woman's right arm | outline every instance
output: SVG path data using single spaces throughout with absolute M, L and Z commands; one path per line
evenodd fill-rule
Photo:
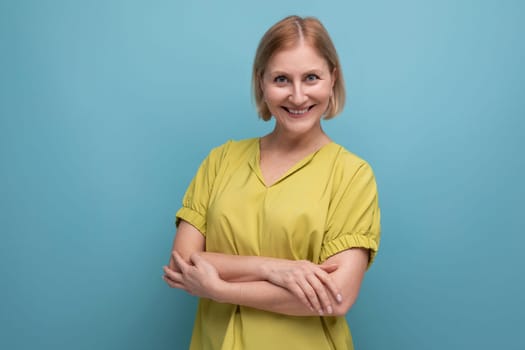
M 189 262 L 192 254 L 196 254 L 204 258 L 218 270 L 220 278 L 227 281 L 234 281 L 238 282 L 263 280 L 260 267 L 257 257 L 244 257 L 237 259 L 242 257 L 216 253 L 205 252 L 205 238 L 194 226 L 181 219 L 173 244 L 172 251 L 176 251 L 185 261 Z M 173 256 L 170 256 L 170 267 L 173 268 L 177 266 L 174 263 Z
M 260 264 L 257 263 L 257 257 L 244 257 L 215 253 L 211 253 L 205 252 L 205 238 L 194 226 L 181 219 L 176 233 L 171 252 L 175 251 L 188 263 L 192 255 L 196 254 L 204 258 L 214 266 L 218 271 L 220 276 L 223 280 L 235 282 L 264 280 L 261 274 Z M 178 270 L 172 255 L 170 255 L 169 267 L 173 269 Z

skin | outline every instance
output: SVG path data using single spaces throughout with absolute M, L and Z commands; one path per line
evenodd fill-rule
M 239 256 L 205 252 L 205 237 L 189 223 L 181 221 L 176 234 L 169 264 L 165 266 L 163 278 L 170 287 L 184 290 L 193 295 L 222 302 L 248 306 L 268 311 L 297 316 L 328 315 L 344 316 L 356 300 L 369 258 L 368 249 L 349 249 L 334 255 L 319 265 L 306 261 L 298 261 L 255 256 Z M 260 168 L 267 185 L 273 184 L 291 167 L 303 158 L 331 141 L 321 128 L 321 119 L 328 106 L 335 79 L 335 71 L 330 71 L 327 62 L 307 43 L 301 42 L 297 46 L 275 53 L 268 63 L 261 84 L 265 100 L 276 121 L 274 131 L 260 139 Z
M 275 130 L 270 134 L 272 145 L 282 147 L 284 152 L 292 148 L 298 148 L 307 151 L 329 141 L 328 137 L 321 128 L 320 120 L 328 107 L 329 101 L 335 81 L 335 71 L 331 72 L 325 59 L 318 55 L 314 48 L 309 45 L 302 43 L 295 47 L 275 53 L 268 63 L 261 83 L 265 101 L 276 122 Z M 295 111 L 308 111 L 305 113 L 291 113 Z

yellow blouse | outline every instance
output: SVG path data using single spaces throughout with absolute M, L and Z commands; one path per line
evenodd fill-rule
M 303 159 L 271 186 L 265 185 L 259 166 L 259 138 L 239 141 L 230 141 L 212 150 L 203 162 L 185 194 L 182 207 L 176 214 L 177 222 L 182 219 L 196 227 L 206 237 L 206 251 L 230 254 L 264 256 L 295 260 L 304 259 L 320 264 L 334 254 L 353 247 L 370 248 L 370 266 L 378 249 L 380 236 L 380 218 L 375 179 L 370 166 L 364 161 L 333 142 Z M 283 315 L 243 306 L 219 303 L 206 299 L 200 299 L 190 349 L 254 350 L 327 349 L 353 349 L 351 336 L 345 317 L 317 316 L 300 317 Z

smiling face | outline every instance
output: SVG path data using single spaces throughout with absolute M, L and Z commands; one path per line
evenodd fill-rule
M 269 110 L 276 120 L 276 131 L 297 134 L 302 134 L 321 131 L 320 120 L 327 110 L 335 81 L 335 72 L 330 71 L 326 60 L 318 54 L 311 45 L 302 42 L 292 48 L 282 50 L 275 53 L 268 62 L 261 84 L 264 97 Z

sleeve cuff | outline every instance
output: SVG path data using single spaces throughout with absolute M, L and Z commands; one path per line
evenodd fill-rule
M 206 236 L 206 221 L 204 216 L 194 210 L 187 207 L 181 207 L 176 214 L 175 225 L 178 226 L 181 219 L 189 223 L 193 226 L 205 236 Z
M 347 234 L 324 244 L 321 250 L 320 259 L 320 263 L 324 262 L 328 258 L 338 253 L 351 248 L 362 248 L 369 249 L 370 254 L 367 269 L 371 266 L 374 260 L 378 250 L 378 246 L 377 242 L 364 234 Z

